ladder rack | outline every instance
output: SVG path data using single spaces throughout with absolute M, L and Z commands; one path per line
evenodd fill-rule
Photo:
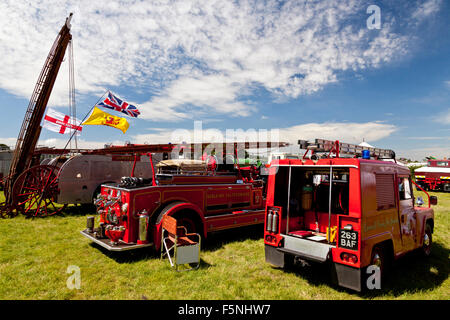
M 298 140 L 299 148 L 315 153 L 329 153 L 329 158 L 333 153 L 335 157 L 340 157 L 341 154 L 350 155 L 357 157 L 362 156 L 364 150 L 368 150 L 370 152 L 370 156 L 379 159 L 395 159 L 395 154 L 394 150 L 369 147 L 346 143 L 342 143 L 337 140 L 336 141 L 321 139 L 315 139 L 314 143 L 306 140 Z

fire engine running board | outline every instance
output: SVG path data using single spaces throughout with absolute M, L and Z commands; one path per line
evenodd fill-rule
M 120 251 L 124 251 L 141 248 L 145 247 L 149 247 L 153 246 L 153 243 L 143 244 L 132 244 L 120 243 L 116 245 L 111 245 L 110 242 L 109 238 L 105 239 L 98 239 L 96 238 L 85 230 L 79 232 L 87 238 L 91 240 L 97 244 L 107 249 L 107 250 L 116 252 Z
M 328 260 L 331 250 L 334 246 L 328 244 L 316 242 L 311 240 L 301 239 L 294 237 L 283 235 L 284 239 L 284 248 L 277 248 L 279 251 L 300 257 L 309 260 L 322 263 Z

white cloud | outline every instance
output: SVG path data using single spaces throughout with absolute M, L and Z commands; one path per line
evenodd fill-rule
M 83 139 L 78 138 L 77 143 L 79 149 L 90 149 L 103 148 L 105 144 L 111 143 L 115 145 L 122 145 L 125 143 L 122 141 L 91 141 Z M 37 147 L 53 147 L 62 149 L 62 148 L 66 147 L 67 141 L 68 143 L 68 138 L 51 138 L 47 139 L 39 139 L 38 144 L 37 142 Z M 0 138 L 0 143 L 6 144 L 12 149 L 14 149 L 16 144 L 17 138 L 13 138 L 9 137 L 9 138 L 3 137 L 5 138 Z M 75 147 L 74 141 L 72 141 L 72 147 Z
M 281 136 L 290 141 L 297 141 L 298 139 L 311 140 L 317 138 L 321 138 L 333 140 L 338 140 L 349 143 L 360 143 L 363 139 L 367 142 L 371 142 L 379 140 L 388 136 L 398 129 L 393 125 L 378 122 L 356 123 L 347 122 L 343 123 L 331 122 L 326 123 L 312 123 L 300 125 L 282 129 L 280 130 Z
M 347 122 L 343 123 L 333 122 L 328 122 L 324 123 L 312 123 L 304 124 L 283 128 L 276 128 L 267 130 L 263 129 L 231 129 L 225 130 L 209 129 L 205 129 L 198 131 L 194 129 L 157 129 L 154 133 L 146 134 L 138 134 L 133 137 L 135 143 L 173 143 L 190 142 L 199 141 L 195 138 L 199 136 L 202 142 L 222 141 L 227 141 L 226 137 L 233 137 L 232 141 L 276 141 L 289 142 L 295 145 L 299 139 L 311 140 L 317 138 L 321 138 L 334 140 L 337 139 L 343 142 L 354 143 L 359 143 L 364 140 L 370 142 L 376 141 L 381 139 L 387 137 L 397 130 L 397 126 L 378 122 L 354 123 Z M 279 140 L 272 140 L 274 138 Z M 257 139 L 251 140 L 253 138 Z
M 449 108 L 445 111 L 444 111 L 438 115 L 433 118 L 435 122 L 438 122 L 443 124 L 450 125 L 450 108 Z
M 424 2 L 412 13 L 412 18 L 420 22 L 439 11 L 442 1 L 443 0 L 428 0 Z
M 390 136 L 393 132 L 397 130 L 397 126 L 378 122 L 354 123 L 349 122 L 317 123 L 311 123 L 298 125 L 284 128 L 262 129 L 247 128 L 245 129 L 232 129 L 220 130 L 213 128 L 208 128 L 202 129 L 202 122 L 194 122 L 194 129 L 153 128 L 151 133 L 141 134 L 132 136 L 131 143 L 140 144 L 159 144 L 174 143 L 172 144 L 199 142 L 205 143 L 242 142 L 262 142 L 266 141 L 277 142 L 288 142 L 292 145 L 286 149 L 289 152 L 298 152 L 298 147 L 297 143 L 299 139 L 312 140 L 316 138 L 321 138 L 333 140 L 337 139 L 343 142 L 354 143 L 359 143 L 364 140 L 372 143 L 383 138 Z M 80 139 L 78 141 L 78 148 L 83 149 L 90 149 L 103 148 L 105 144 L 123 145 L 123 141 L 91 141 Z M 66 147 L 67 139 L 58 138 L 40 139 L 37 146 L 43 146 L 61 148 Z M 14 147 L 16 139 L 12 138 L 0 138 L 0 142 Z
M 16 144 L 17 138 L 0 138 L 0 143 L 3 144 L 7 145 L 8 146 L 12 149 L 14 149 Z
M 397 157 L 404 157 L 410 159 L 417 160 L 421 160 L 428 156 L 433 156 L 439 159 L 439 158 L 450 157 L 450 144 L 431 145 L 427 142 L 424 146 L 419 148 L 405 149 L 401 149 L 395 150 Z
M 236 84 L 230 83 L 230 77 L 226 77 L 222 75 L 209 75 L 195 78 L 187 77 L 176 80 L 157 97 L 141 105 L 142 118 L 147 119 L 173 120 L 191 118 L 193 117 L 187 112 L 183 112 L 177 111 L 177 107 L 195 106 L 200 110 L 196 111 L 206 115 L 210 113 L 227 113 L 233 116 L 247 116 L 255 109 L 253 106 L 237 101 L 239 94 L 240 86 Z
M 74 10 L 72 25 L 76 75 L 75 83 L 79 93 L 101 93 L 112 86 L 127 85 L 151 94 L 150 100 L 139 103 L 144 111 L 141 117 L 154 120 L 175 121 L 213 114 L 222 115 L 248 116 L 256 111 L 257 107 L 243 99 L 257 88 L 264 88 L 278 98 L 293 98 L 318 91 L 328 84 L 338 81 L 340 71 L 374 68 L 389 62 L 405 53 L 408 37 L 392 31 L 388 20 L 376 35 L 366 30 L 364 22 L 351 26 L 347 22 L 365 11 L 367 3 L 360 0 L 351 0 L 335 2 L 288 1 L 282 4 L 274 1 L 262 2 L 244 1 L 238 2 L 202 0 L 173 2 L 111 1 L 106 2 L 85 0 L 75 4 L 62 0 L 44 2 L 8 0 L 0 2 L 0 54 L 2 61 L 0 72 L 0 87 L 22 97 L 29 97 L 48 51 L 67 13 Z M 49 105 L 67 105 L 67 58 L 63 64 Z M 423 12 L 431 12 L 433 8 L 424 6 Z
M 77 145 L 79 149 L 93 149 L 104 148 L 105 144 L 124 145 L 124 141 L 91 141 L 83 139 L 77 139 Z M 67 139 L 55 138 L 50 138 L 48 139 L 40 139 L 38 142 L 37 147 L 49 147 L 62 148 L 66 147 Z M 73 140 L 72 142 L 72 148 L 76 148 Z M 70 146 L 67 147 L 70 148 Z

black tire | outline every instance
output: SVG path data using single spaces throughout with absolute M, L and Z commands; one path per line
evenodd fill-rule
M 387 265 L 387 261 L 385 252 L 381 246 L 375 246 L 372 251 L 371 260 L 371 265 L 375 265 L 379 267 L 381 272 L 381 276 L 384 277 L 384 273 L 385 273 Z
M 385 277 L 387 262 L 386 255 L 386 251 L 382 248 L 384 247 L 379 245 L 373 247 L 371 257 L 370 264 L 364 270 L 362 275 L 362 279 L 361 288 L 363 292 L 369 292 L 375 289 L 381 289 L 381 286 Z M 377 277 L 373 278 L 375 276 L 375 270 L 369 270 L 373 265 L 378 266 L 380 274 L 379 275 L 380 278 L 377 280 Z M 380 287 L 377 287 L 377 281 L 379 281 Z
M 184 226 L 186 229 L 187 233 L 197 233 L 197 227 L 195 221 L 193 220 L 189 217 L 178 217 L 176 218 L 177 222 L 177 225 L 180 226 Z
M 201 223 L 194 213 L 192 212 L 181 211 L 174 214 L 174 217 L 177 221 L 177 225 L 180 226 L 184 226 L 186 229 L 187 233 L 198 233 L 202 236 L 203 236 L 203 232 Z
M 431 255 L 432 239 L 432 228 L 430 224 L 428 223 L 426 223 L 422 248 L 422 252 L 425 257 L 429 257 Z

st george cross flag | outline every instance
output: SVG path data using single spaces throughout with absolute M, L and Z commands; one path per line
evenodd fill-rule
M 109 90 L 108 92 L 108 96 L 101 102 L 96 105 L 98 106 L 118 111 L 123 113 L 131 117 L 137 117 L 140 115 L 140 111 L 133 105 L 131 105 L 121 99 L 115 95 L 113 95 Z
M 49 130 L 54 132 L 58 132 L 62 134 L 73 134 L 74 130 L 76 131 L 76 135 L 80 135 L 82 130 L 81 121 L 77 119 L 56 111 L 52 109 L 48 109 L 47 113 L 44 118 L 43 127 Z

